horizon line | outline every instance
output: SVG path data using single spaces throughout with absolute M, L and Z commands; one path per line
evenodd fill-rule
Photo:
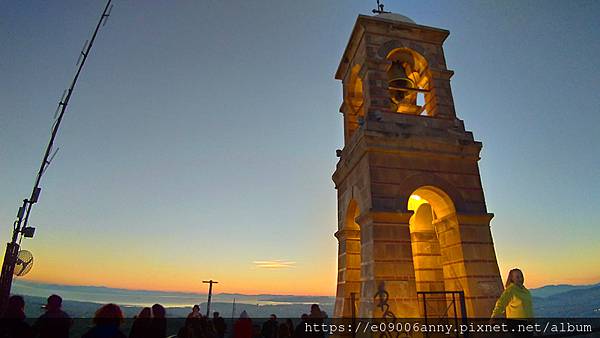
M 202 295 L 206 296 L 209 294 L 191 291 L 156 289 L 140 289 L 121 287 L 114 287 L 102 285 L 67 284 L 37 280 L 29 279 L 15 279 L 14 282 L 25 282 L 37 284 L 42 284 L 59 286 L 76 287 L 102 288 L 116 290 L 151 292 L 174 293 L 187 294 Z M 274 293 L 265 293 L 263 292 L 257 293 L 227 292 L 219 292 L 212 295 L 230 295 L 253 296 L 269 295 L 270 296 L 291 296 L 314 297 L 336 297 L 332 294 L 296 294 L 288 293 L 284 294 Z

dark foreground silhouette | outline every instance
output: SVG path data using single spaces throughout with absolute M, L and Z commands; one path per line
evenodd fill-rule
M 52 295 L 47 298 L 47 303 L 43 306 L 45 313 L 35 320 L 26 318 L 24 297 L 14 294 L 9 300 L 7 308 L 0 318 L 0 338 L 165 338 L 310 338 L 324 338 L 324 332 L 306 332 L 305 328 L 306 324 L 322 324 L 327 315 L 315 303 L 310 307 L 310 314 L 303 314 L 295 327 L 292 319 L 279 320 L 274 313 L 267 319 L 252 320 L 244 310 L 237 319 L 228 322 L 215 311 L 212 317 L 202 316 L 199 305 L 194 305 L 191 311 L 186 318 L 173 318 L 168 326 L 166 310 L 161 304 L 155 304 L 151 307 L 145 307 L 134 318 L 126 319 L 120 306 L 113 303 L 102 305 L 96 311 L 90 323 L 89 319 L 72 319 L 62 308 L 62 298 L 58 295 Z M 169 333 L 167 328 L 173 324 L 178 328 Z

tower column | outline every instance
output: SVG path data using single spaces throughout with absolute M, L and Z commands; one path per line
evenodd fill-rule
M 454 119 L 456 115 L 450 83 L 450 79 L 453 74 L 453 72 L 449 70 L 438 70 L 430 69 L 432 76 L 430 94 L 427 95 L 428 107 L 430 107 L 430 115 L 446 119 Z
M 442 256 L 446 290 L 464 290 L 467 312 L 470 317 L 488 317 L 492 313 L 488 313 L 493 306 L 498 296 L 503 289 L 499 276 L 499 271 L 494 250 L 489 223 L 494 214 L 454 214 L 439 220 L 435 223 L 440 241 Z
M 338 280 L 334 313 L 334 317 L 342 317 L 349 318 L 352 314 L 352 307 L 355 306 L 358 308 L 358 301 L 360 297 L 361 280 L 360 279 L 361 253 L 360 230 L 343 229 L 335 233 L 335 237 L 339 240 L 338 255 Z M 355 293 L 357 304 L 352 304 L 352 293 Z
M 460 232 L 466 276 L 468 277 L 468 285 L 465 294 L 467 306 L 470 316 L 475 317 L 487 317 L 491 315 L 490 310 L 493 308 L 498 296 L 501 294 L 504 288 L 500 279 L 500 274 L 491 233 L 490 222 L 494 214 L 479 214 L 475 215 L 458 213 L 457 216 Z
M 387 301 L 390 310 L 397 317 L 417 317 L 419 313 L 409 226 L 409 220 L 413 213 L 399 213 L 370 211 L 357 219 L 361 227 L 361 238 L 362 256 L 361 276 L 362 284 L 359 311 L 361 317 L 382 317 L 383 312 L 378 306 L 378 292 L 382 284 L 389 297 Z
M 365 113 L 372 111 L 390 111 L 390 99 L 387 80 L 387 72 L 384 70 L 385 64 L 383 64 L 379 67 L 374 65 L 368 65 L 371 67 L 365 67 L 360 71 L 365 73 L 362 76 L 364 80 L 363 83 L 363 89 L 365 101 L 364 100 L 365 107 L 369 107 Z

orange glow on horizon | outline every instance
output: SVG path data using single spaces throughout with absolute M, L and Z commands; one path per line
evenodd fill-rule
M 97 282 L 78 280 L 63 280 L 51 278 L 23 278 L 23 280 L 47 284 L 55 284 L 73 286 L 85 286 L 104 287 L 129 290 L 158 291 L 161 292 L 176 292 L 206 294 L 207 292 L 206 288 L 199 284 L 198 286 L 188 285 L 179 287 L 168 285 L 155 285 L 150 286 L 142 283 L 127 283 Z M 262 287 L 254 287 L 248 286 L 244 287 L 224 286 L 221 281 L 218 285 L 214 286 L 215 293 L 231 293 L 247 295 L 269 294 L 280 295 L 309 296 L 335 296 L 335 290 L 332 286 L 330 291 L 316 288 L 296 289 L 288 288 L 283 285 L 275 289 L 269 289 Z M 525 282 L 526 286 L 530 289 L 551 285 L 569 284 L 572 285 L 591 285 L 600 282 L 600 276 L 595 276 L 583 278 L 567 278 L 549 281 L 544 279 L 540 279 L 535 276 L 529 276 Z M 502 274 L 502 282 L 504 283 L 506 277 Z
M 144 284 L 136 283 L 118 283 L 116 284 L 108 282 L 95 283 L 91 282 L 65 280 L 38 278 L 21 278 L 25 280 L 38 283 L 74 286 L 104 287 L 118 289 L 141 291 L 176 292 L 188 293 L 207 294 L 207 286 L 198 284 L 198 287 L 191 286 L 179 287 L 181 288 L 165 285 L 154 285 L 150 287 Z M 221 287 L 223 282 L 219 280 L 219 284 L 213 285 L 213 290 L 216 294 L 223 293 L 232 293 L 246 295 L 268 294 L 277 295 L 310 296 L 335 296 L 335 290 L 328 292 L 324 290 L 313 289 L 309 289 L 294 291 L 283 286 L 276 289 L 268 289 L 260 287 Z
M 305 255 L 293 255 L 289 257 L 250 257 L 242 252 L 232 253 L 221 258 L 188 255 L 188 248 L 181 245 L 166 253 L 153 251 L 153 240 L 131 242 L 126 239 L 103 238 L 99 234 L 95 246 L 90 247 L 89 243 L 70 242 L 68 247 L 61 245 L 63 239 L 59 236 L 42 241 L 31 241 L 26 248 L 34 253 L 35 259 L 33 269 L 23 279 L 41 283 L 86 286 L 101 286 L 124 289 L 173 292 L 187 292 L 203 294 L 207 293 L 207 286 L 201 283 L 203 279 L 212 279 L 220 282 L 214 288 L 214 293 L 265 294 L 310 296 L 334 296 L 336 291 L 337 261 L 334 238 L 318 244 L 331 249 L 323 254 L 310 252 Z M 529 252 L 525 254 L 508 241 L 499 241 L 496 245 L 496 252 L 503 283 L 508 271 L 515 267 L 521 268 L 525 276 L 525 284 L 529 289 L 546 285 L 565 284 L 587 285 L 600 282 L 600 272 L 592 258 L 597 256 L 595 246 L 579 246 L 577 251 L 565 249 L 565 253 L 539 252 Z M 409 199 L 414 202 L 425 202 L 422 197 Z M 124 255 L 122 248 L 127 248 Z

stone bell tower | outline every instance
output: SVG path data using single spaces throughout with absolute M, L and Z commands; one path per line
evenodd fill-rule
M 339 242 L 337 291 L 334 317 L 349 317 L 354 313 L 361 317 L 379 317 L 383 314 L 376 297 L 384 289 L 389 310 L 397 317 L 424 317 L 424 304 L 419 296 L 426 292 L 441 294 L 452 292 L 462 292 L 467 317 L 488 317 L 497 298 L 503 290 L 490 229 L 492 214 L 487 211 L 478 166 L 481 142 L 475 141 L 472 133 L 465 130 L 463 122 L 456 115 L 450 84 L 453 72 L 447 68 L 442 45 L 450 31 L 416 24 L 409 18 L 394 13 L 384 13 L 374 16 L 359 15 L 335 77 L 343 83 L 343 102 L 340 109 L 344 118 L 344 146 L 333 177 L 338 194 L 338 230 L 335 234 Z M 429 311 L 448 308 L 446 300 L 438 298 L 443 304 L 429 305 Z

